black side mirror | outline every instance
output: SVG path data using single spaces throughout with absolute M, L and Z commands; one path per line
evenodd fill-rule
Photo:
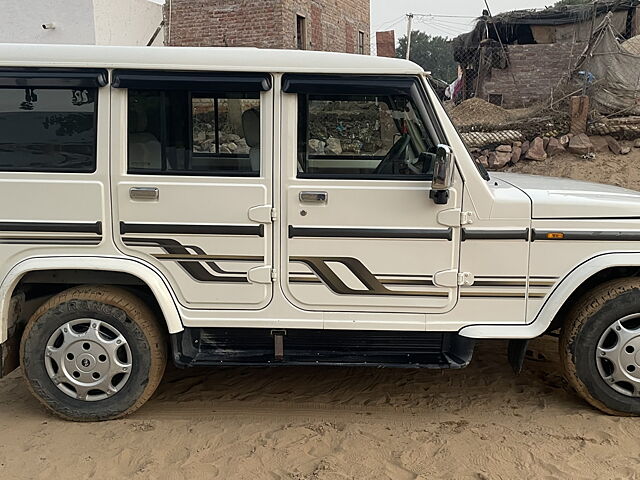
M 435 157 L 434 164 L 432 186 L 430 197 L 437 205 L 444 205 L 448 203 L 449 195 L 449 191 L 452 181 L 453 163 L 454 157 L 452 148 L 447 145 L 438 145 Z

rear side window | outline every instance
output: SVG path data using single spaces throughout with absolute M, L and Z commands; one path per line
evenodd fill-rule
M 62 172 L 92 173 L 96 168 L 96 140 L 97 88 L 34 88 L 0 88 L 0 171 Z
M 129 89 L 128 173 L 227 176 L 258 176 L 260 171 L 260 97 L 258 92 L 233 92 L 227 93 L 180 90 L 139 90 Z

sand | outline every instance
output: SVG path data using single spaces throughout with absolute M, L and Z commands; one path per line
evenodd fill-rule
M 0 479 L 62 478 L 251 479 L 337 480 L 342 479 L 546 479 L 640 478 L 640 420 L 605 416 L 582 402 L 567 386 L 559 371 L 556 339 L 547 336 L 532 344 L 547 360 L 526 362 L 524 373 L 516 377 L 507 365 L 505 341 L 483 342 L 469 368 L 456 371 L 333 368 L 319 367 L 198 369 L 183 371 L 170 369 L 155 396 L 133 416 L 121 420 L 95 424 L 70 423 L 49 415 L 29 394 L 18 370 L 0 382 Z
M 611 153 L 597 153 L 595 159 L 589 160 L 568 153 L 556 156 L 543 162 L 521 160 L 517 165 L 506 170 L 511 172 L 569 178 L 600 183 L 605 183 L 640 191 L 640 148 L 632 148 L 631 154 L 618 156 Z M 633 142 L 623 142 L 622 145 L 632 147 Z

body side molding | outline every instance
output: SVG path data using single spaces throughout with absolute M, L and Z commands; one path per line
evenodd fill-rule
M 11 294 L 22 277 L 27 273 L 40 270 L 71 269 L 116 271 L 132 275 L 140 279 L 150 288 L 159 304 L 165 320 L 168 332 L 171 334 L 183 331 L 183 327 L 177 306 L 178 302 L 167 280 L 152 266 L 137 259 L 106 256 L 39 256 L 26 259 L 16 264 L 7 274 L 0 285 L 0 344 L 6 340 L 9 317 L 9 310 Z
M 612 267 L 640 266 L 640 252 L 616 252 L 614 253 L 604 253 L 597 255 L 577 266 L 558 283 L 541 308 L 533 321 L 527 324 L 497 325 L 471 325 L 463 328 L 459 331 L 459 335 L 471 338 L 522 339 L 531 339 L 543 334 L 550 325 L 558 312 L 574 291 L 585 281 L 599 272 Z
M 289 238 L 305 237 L 334 238 L 392 238 L 407 239 L 440 239 L 452 241 L 453 236 L 453 228 L 431 229 L 410 229 L 388 228 L 347 228 L 325 227 L 298 227 L 290 225 L 288 229 L 288 234 Z

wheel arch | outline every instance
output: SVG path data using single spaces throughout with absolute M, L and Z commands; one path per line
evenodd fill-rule
M 173 334 L 184 330 L 177 305 L 177 299 L 165 278 L 151 266 L 134 259 L 126 259 L 114 257 L 87 256 L 77 257 L 52 257 L 33 257 L 18 263 L 9 271 L 0 284 L 0 344 L 6 341 L 11 321 L 10 306 L 12 297 L 20 283 L 28 274 L 50 271 L 94 271 L 107 274 L 110 272 L 118 274 L 125 274 L 137 279 L 148 288 L 155 300 L 164 320 L 168 333 Z
M 561 321 L 562 316 L 576 300 L 589 290 L 600 284 L 613 279 L 628 276 L 640 276 L 640 252 L 613 252 L 600 254 L 589 259 L 578 265 L 571 271 L 558 283 L 541 308 L 532 322 L 521 325 L 476 325 L 465 327 L 459 331 L 460 335 L 475 338 L 531 339 L 541 335 L 553 328 Z

